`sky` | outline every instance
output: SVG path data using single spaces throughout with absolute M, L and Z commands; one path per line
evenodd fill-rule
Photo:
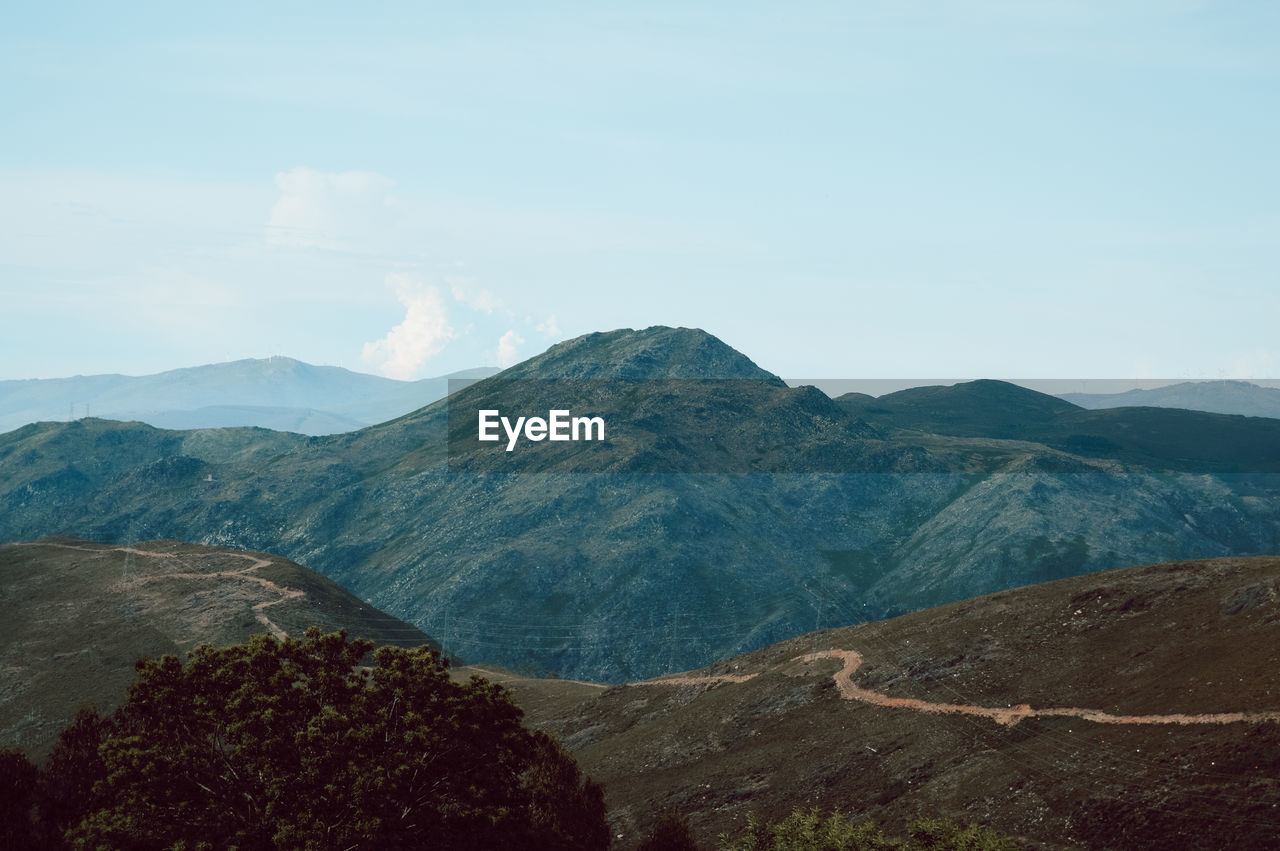
M 584 332 L 659 324 L 704 328 L 782 377 L 1208 378 L 1280 376 L 1280 3 L 1118 0 L 848 0 L 836 3 L 71 3 L 52 2 L 9 7 L 0 36 L 0 379 L 120 372 L 134 374 L 272 354 L 404 379 L 514 363 Z

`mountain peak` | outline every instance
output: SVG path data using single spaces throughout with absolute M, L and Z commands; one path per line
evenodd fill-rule
M 781 379 L 758 366 L 747 357 L 707 332 L 696 328 L 653 326 L 640 330 L 627 328 L 588 334 L 556 344 L 543 353 L 507 371 L 510 377 L 523 378 L 621 379 L 755 379 L 785 387 Z

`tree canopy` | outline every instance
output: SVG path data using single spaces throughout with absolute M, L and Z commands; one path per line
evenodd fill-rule
M 373 644 L 311 629 L 304 640 L 257 635 L 249 643 L 223 648 L 200 646 L 183 662 L 174 657 L 143 661 L 125 702 L 108 724 L 82 718 L 67 732 L 79 743 L 62 751 L 80 755 L 62 784 L 84 791 L 86 770 L 97 777 L 80 818 L 65 834 L 76 846 L 90 848 L 480 848 L 509 847 L 602 848 L 609 844 L 601 787 L 583 777 L 570 756 L 550 737 L 526 730 L 505 689 L 476 677 L 463 684 L 449 678 L 447 661 L 428 648 L 378 648 L 372 666 L 363 665 Z

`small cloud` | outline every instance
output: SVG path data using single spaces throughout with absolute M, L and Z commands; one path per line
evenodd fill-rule
M 474 310 L 490 314 L 496 309 L 502 307 L 502 300 L 487 290 L 473 291 L 466 279 L 457 277 L 449 277 L 445 279 L 450 283 L 451 293 L 454 300 Z
M 267 227 L 267 238 L 271 244 L 292 247 L 346 250 L 378 243 L 394 224 L 395 203 L 389 194 L 393 181 L 375 173 L 359 171 L 327 173 L 299 167 L 276 175 L 275 182 L 281 194 L 272 209 Z
M 444 298 L 437 288 L 424 286 L 403 275 L 393 274 L 387 276 L 386 283 L 395 288 L 397 296 L 406 309 L 405 319 L 389 331 L 383 339 L 363 345 L 362 359 L 387 377 L 405 379 L 416 378 L 423 366 L 457 336 L 450 324 Z
M 549 338 L 559 337 L 561 332 L 558 326 L 556 316 L 553 314 L 535 326 L 537 331 Z
M 500 367 L 505 368 L 515 364 L 518 359 L 518 347 L 526 342 L 515 330 L 508 330 L 500 339 L 498 343 L 498 361 Z

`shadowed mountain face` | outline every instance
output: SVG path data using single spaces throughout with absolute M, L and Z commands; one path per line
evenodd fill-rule
M 1043 848 L 1274 848 L 1280 822 L 1280 558 L 1258 557 L 1141 566 L 1013 590 L 879 622 L 805 635 L 698 671 L 610 688 L 503 676 L 532 724 L 562 736 L 586 771 L 604 785 L 619 849 L 634 848 L 668 806 L 686 814 L 702 842 L 740 830 L 748 813 L 775 820 L 797 807 L 833 809 L 897 827 L 922 813 L 985 825 Z
M 159 540 L 123 548 L 66 537 L 0 546 L 0 669 L 0 747 L 20 747 L 37 759 L 45 755 L 60 732 L 84 703 L 107 712 L 123 701 L 137 658 L 184 654 L 203 642 L 218 646 L 245 642 L 253 633 L 300 636 L 313 624 L 328 632 L 345 628 L 351 635 L 400 646 L 437 645 L 421 631 L 368 605 L 326 578 L 277 556 Z
M 439 638 L 451 653 L 538 673 L 618 681 L 692 667 L 828 624 L 849 623 L 1003 588 L 1155 559 L 1275 552 L 1280 534 L 1275 478 L 1260 474 L 1211 474 L 1210 462 L 1249 468 L 1266 460 L 1267 431 L 1255 443 L 1225 443 L 1217 419 L 1187 421 L 1175 431 L 1195 452 L 1158 457 L 1170 443 L 1120 443 L 1123 452 L 1089 454 L 1012 435 L 1018 428 L 1051 430 L 1080 411 L 1064 402 L 997 382 L 977 382 L 948 412 L 948 397 L 901 412 L 853 411 L 810 388 L 792 389 L 710 335 L 691 329 L 655 328 L 586 335 L 403 417 L 355 433 L 311 438 L 248 428 L 174 432 L 96 420 L 29 426 L 0 437 L 0 541 L 67 533 L 111 543 L 170 537 L 279 553 L 324 573 L 369 601 Z M 475 441 L 479 410 L 543 417 L 560 406 L 606 422 L 600 442 L 498 441 Z

